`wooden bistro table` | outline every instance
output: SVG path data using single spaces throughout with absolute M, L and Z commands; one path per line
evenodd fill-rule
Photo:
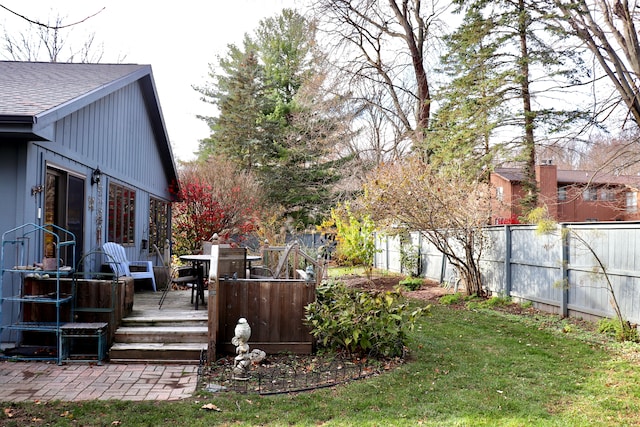
M 198 310 L 198 299 L 199 297 L 203 305 L 205 304 L 204 295 L 204 277 L 209 268 L 209 264 L 211 259 L 211 255 L 195 254 L 190 255 L 184 255 L 180 256 L 180 259 L 191 263 L 196 273 L 197 280 L 195 292 L 195 309 Z

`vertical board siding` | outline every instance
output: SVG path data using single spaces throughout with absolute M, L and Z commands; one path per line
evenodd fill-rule
M 298 346 L 304 344 L 310 351 L 312 346 L 312 339 L 309 328 L 304 324 L 304 307 L 315 300 L 315 283 L 298 281 L 271 281 L 241 280 L 219 280 L 218 297 L 221 304 L 219 326 L 218 346 L 222 349 L 228 349 L 238 320 L 242 317 L 246 318 L 252 330 L 250 343 L 262 344 L 269 343 L 271 349 L 276 348 L 286 351 L 289 344 L 294 343 Z
M 563 259 L 563 239 L 559 229 L 549 234 L 539 234 L 534 226 L 488 227 L 485 231 L 491 244 L 483 253 L 480 264 L 485 288 L 492 292 L 542 304 L 551 310 L 567 308 L 570 315 L 614 316 L 610 295 L 607 286 L 606 277 L 598 267 L 593 252 L 603 263 L 624 317 L 632 323 L 640 324 L 640 223 L 632 222 L 567 224 L 567 258 Z M 399 246 L 398 240 L 379 236 L 376 241 L 380 256 L 376 256 L 376 267 L 400 272 L 399 259 Z M 424 239 L 421 244 L 422 276 L 435 280 L 441 280 L 442 254 Z M 567 273 L 567 283 L 563 282 L 563 266 Z M 508 239 L 511 246 L 505 246 Z M 508 252 L 511 258 L 506 259 Z M 583 239 L 588 246 L 579 239 Z
M 127 86 L 60 120 L 56 124 L 55 143 L 60 144 L 67 153 L 79 153 L 88 168 L 100 167 L 102 171 L 119 180 L 130 183 L 142 189 L 149 189 L 157 195 L 166 195 L 166 180 L 152 125 L 147 116 L 147 108 L 139 85 L 135 83 Z

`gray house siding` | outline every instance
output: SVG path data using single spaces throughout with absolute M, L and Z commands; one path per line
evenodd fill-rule
M 147 107 L 138 83 L 133 83 L 61 119 L 54 124 L 53 141 L 32 142 L 36 149 L 32 156 L 43 159 L 45 165 L 59 168 L 85 177 L 86 200 L 85 213 L 85 247 L 77 249 L 85 252 L 94 249 L 106 241 L 107 207 L 109 182 L 116 182 L 136 190 L 135 247 L 127 247 L 128 255 L 131 259 L 146 259 L 146 253 L 140 246 L 141 239 L 148 237 L 148 208 L 150 195 L 166 201 L 171 200 L 165 171 L 161 160 L 152 126 L 148 118 Z M 100 210 L 98 189 L 97 185 L 91 185 L 90 176 L 97 167 L 102 173 L 102 229 L 101 234 L 97 234 L 97 217 Z M 31 218 L 37 223 L 37 210 L 33 210 L 34 203 L 26 203 L 26 218 Z M 44 169 L 40 171 L 35 170 L 26 175 L 36 177 L 44 175 Z M 94 209 L 88 209 L 90 197 L 94 202 Z M 30 166 L 41 162 L 29 161 Z M 36 204 L 42 206 L 41 196 Z
M 84 195 L 69 190 L 78 202 L 84 196 L 82 211 L 82 246 L 75 249 L 79 255 L 100 247 L 107 239 L 109 183 L 114 182 L 136 191 L 134 239 L 126 249 L 130 260 L 148 259 L 148 249 L 143 249 L 141 240 L 149 238 L 149 208 L 150 196 L 167 202 L 173 200 L 168 188 L 178 176 L 149 67 L 132 64 L 56 64 L 0 62 L 0 100 L 0 195 L 4 202 L 0 222 L 0 234 L 26 223 L 44 224 L 45 192 L 41 190 L 46 183 L 48 167 L 58 171 L 66 177 L 73 177 L 74 189 L 84 182 Z M 43 242 L 35 238 L 29 249 L 29 260 L 39 261 L 44 253 Z M 2 295 L 13 295 L 19 291 L 20 282 L 4 280 Z M 19 314 L 1 309 L 2 326 L 14 321 Z M 100 184 L 91 184 L 91 175 L 98 167 L 102 173 Z M 4 267 L 16 265 L 11 253 L 6 255 Z M 3 329 L 1 341 L 7 341 L 7 331 Z
M 26 155 L 27 151 L 25 146 L 22 142 L 14 140 L 0 143 L 0 170 L 4 171 L 0 184 L 0 200 L 4 200 L 2 212 L 0 215 L 0 230 L 6 230 L 13 227 L 17 221 L 21 219 L 24 214 L 24 207 L 26 199 L 26 186 L 25 179 Z

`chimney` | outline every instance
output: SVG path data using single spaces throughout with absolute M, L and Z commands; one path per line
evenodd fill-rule
M 546 159 L 541 161 L 540 165 L 536 166 L 536 178 L 538 187 L 540 191 L 539 204 L 541 205 L 546 205 L 549 213 L 552 218 L 557 219 L 557 202 L 558 204 L 557 195 L 558 188 L 557 183 L 557 166 L 553 164 L 552 159 Z

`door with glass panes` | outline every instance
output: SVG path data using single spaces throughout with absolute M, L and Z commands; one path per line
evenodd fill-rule
M 71 259 L 73 255 L 72 249 L 68 247 L 62 249 L 61 256 L 63 265 L 75 267 L 81 256 L 80 250 L 83 246 L 85 190 L 85 177 L 73 173 L 59 168 L 48 166 L 46 176 L 44 214 L 44 222 L 48 224 L 54 224 L 69 231 L 74 234 L 76 241 L 75 259 Z M 52 235 L 45 235 L 44 250 L 44 257 L 55 257 L 55 248 Z M 66 239 L 68 236 L 60 237 Z

